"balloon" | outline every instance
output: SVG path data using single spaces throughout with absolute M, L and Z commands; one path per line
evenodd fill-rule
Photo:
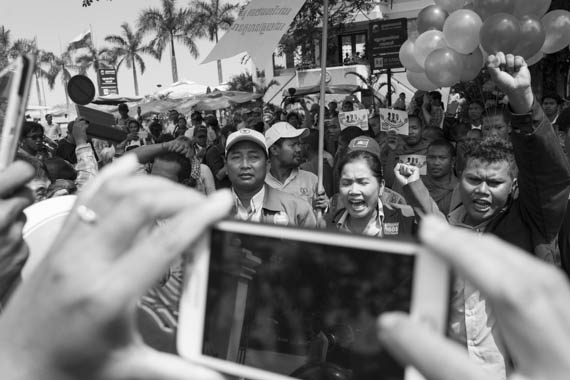
M 514 10 L 515 6 L 515 0 L 474 0 L 473 5 L 474 5 L 474 9 L 481 17 L 484 20 L 493 15 L 499 13 L 507 13 L 511 14 Z
M 465 0 L 434 0 L 435 4 L 439 6 L 451 14 L 453 12 L 462 8 L 468 2 Z
M 441 31 L 434 30 L 430 30 L 423 33 L 416 39 L 414 46 L 414 55 L 418 64 L 423 68 L 427 57 L 431 52 L 437 49 L 447 47 L 444 35 Z
M 407 71 L 406 76 L 410 84 L 415 88 L 419 90 L 427 91 L 431 91 L 439 88 L 429 80 L 426 75 L 425 72 L 419 73 Z
M 556 52 L 569 45 L 570 43 L 570 12 L 566 10 L 553 10 L 555 11 L 548 12 L 541 20 L 543 26 L 546 32 L 546 38 L 541 50 L 544 54 L 551 54 Z
M 463 63 L 463 69 L 461 73 L 460 80 L 465 82 L 473 80 L 476 78 L 484 64 L 484 58 L 482 50 L 478 47 L 473 53 L 466 55 L 462 55 Z
M 424 8 L 419 12 L 417 19 L 417 29 L 420 34 L 426 31 L 434 29 L 437 30 L 442 30 L 445 21 L 449 14 L 444 9 L 440 7 L 435 5 L 431 5 Z
M 546 36 L 546 32 L 543 27 L 541 22 L 533 16 L 525 15 L 519 20 L 520 32 L 519 42 L 513 52 L 513 54 L 522 56 L 526 59 L 532 57 L 539 51 L 540 51 L 545 41 Z
M 541 51 L 539 51 L 533 56 L 527 59 L 525 59 L 527 66 L 531 66 L 537 63 L 544 57 L 544 53 Z
M 514 12 L 514 15 L 520 18 L 525 15 L 531 15 L 540 18 L 547 12 L 551 4 L 552 0 L 517 0 L 516 5 Z
M 447 48 L 438 49 L 429 54 L 425 62 L 425 72 L 427 77 L 431 82 L 439 87 L 449 87 L 459 82 L 463 68 L 463 59 L 461 55 L 452 49 L 447 47 Z
M 424 71 L 422 67 L 418 64 L 414 55 L 414 41 L 407 39 L 401 47 L 399 53 L 399 57 L 400 61 L 404 67 L 409 71 L 420 72 Z
M 468 54 L 474 51 L 478 47 L 480 42 L 479 37 L 480 30 L 483 23 L 479 15 L 472 11 L 462 9 L 451 14 L 447 19 L 443 28 L 443 32 L 448 45 L 459 53 Z
M 504 13 L 498 13 L 488 18 L 483 24 L 480 33 L 480 39 L 482 47 L 490 54 L 494 54 L 500 51 L 504 52 L 505 54 L 513 52 L 519 41 L 520 30 L 519 21 L 514 16 Z

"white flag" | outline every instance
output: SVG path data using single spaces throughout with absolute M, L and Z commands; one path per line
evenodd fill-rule
M 262 67 L 271 60 L 273 51 L 306 0 L 252 0 L 240 14 L 234 23 L 202 63 L 207 63 L 234 56 L 245 51 L 250 55 L 256 65 Z

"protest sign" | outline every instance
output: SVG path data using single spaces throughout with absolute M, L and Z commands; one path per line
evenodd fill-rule
M 202 63 L 207 63 L 234 56 L 245 51 L 249 54 L 257 66 L 264 67 L 266 63 L 271 62 L 273 52 L 279 41 L 306 0 L 252 0 L 246 7 L 241 10 L 237 18 L 230 28 Z
M 368 122 L 368 110 L 355 110 L 357 111 L 343 112 L 339 112 L 339 122 L 341 130 L 343 130 L 350 126 L 356 126 L 365 131 L 369 129 Z
M 409 121 L 407 112 L 391 109 L 380 108 L 379 110 L 381 127 L 381 131 L 388 132 L 394 130 L 401 135 L 409 135 Z
M 427 175 L 427 169 L 426 156 L 424 155 L 417 155 L 412 154 L 408 155 L 400 155 L 399 158 L 399 162 L 406 164 L 415 166 L 419 168 L 420 170 L 420 175 Z

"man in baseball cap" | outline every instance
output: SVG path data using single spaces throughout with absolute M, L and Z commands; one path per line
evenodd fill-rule
M 239 220 L 306 227 L 316 228 L 316 219 L 309 204 L 294 196 L 267 186 L 265 182 L 269 152 L 264 135 L 254 130 L 245 128 L 228 135 L 225 148 L 226 154 L 226 168 L 228 177 L 231 183 L 235 202 L 235 212 L 234 217 Z
M 272 187 L 283 191 L 304 199 L 315 208 L 325 210 L 328 208 L 328 199 L 323 190 L 317 197 L 318 178 L 315 174 L 301 169 L 299 167 L 303 161 L 303 153 L 300 138 L 309 136 L 309 130 L 305 128 L 301 129 L 297 129 L 287 122 L 278 122 L 265 132 L 265 140 L 269 151 L 270 169 L 266 178 L 266 184 Z

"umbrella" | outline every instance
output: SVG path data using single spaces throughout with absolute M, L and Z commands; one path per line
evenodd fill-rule
M 211 93 L 200 95 L 186 101 L 178 106 L 178 112 L 186 113 L 191 110 L 204 111 L 210 111 L 227 108 L 237 104 L 243 104 L 261 98 L 263 94 L 252 93 L 236 91 L 215 91 Z
M 174 82 L 171 86 L 162 89 L 154 94 L 155 97 L 166 97 L 170 99 L 182 99 L 191 97 L 195 95 L 202 94 L 206 93 L 208 87 L 204 85 L 191 81 L 183 80 L 184 81 Z
M 330 94 L 351 94 L 358 91 L 362 91 L 362 87 L 357 85 L 347 84 L 340 84 L 338 85 L 327 85 L 325 88 L 325 93 Z M 320 94 L 320 85 L 315 85 L 317 86 L 313 86 L 296 88 L 295 96 L 302 96 L 316 94 Z M 283 96 L 289 96 L 289 89 L 285 89 L 283 92 Z
M 133 102 L 138 102 L 142 100 L 142 97 L 131 97 L 121 96 L 117 94 L 108 94 L 110 95 L 99 96 L 94 99 L 91 103 L 101 105 L 118 105 L 122 103 Z

